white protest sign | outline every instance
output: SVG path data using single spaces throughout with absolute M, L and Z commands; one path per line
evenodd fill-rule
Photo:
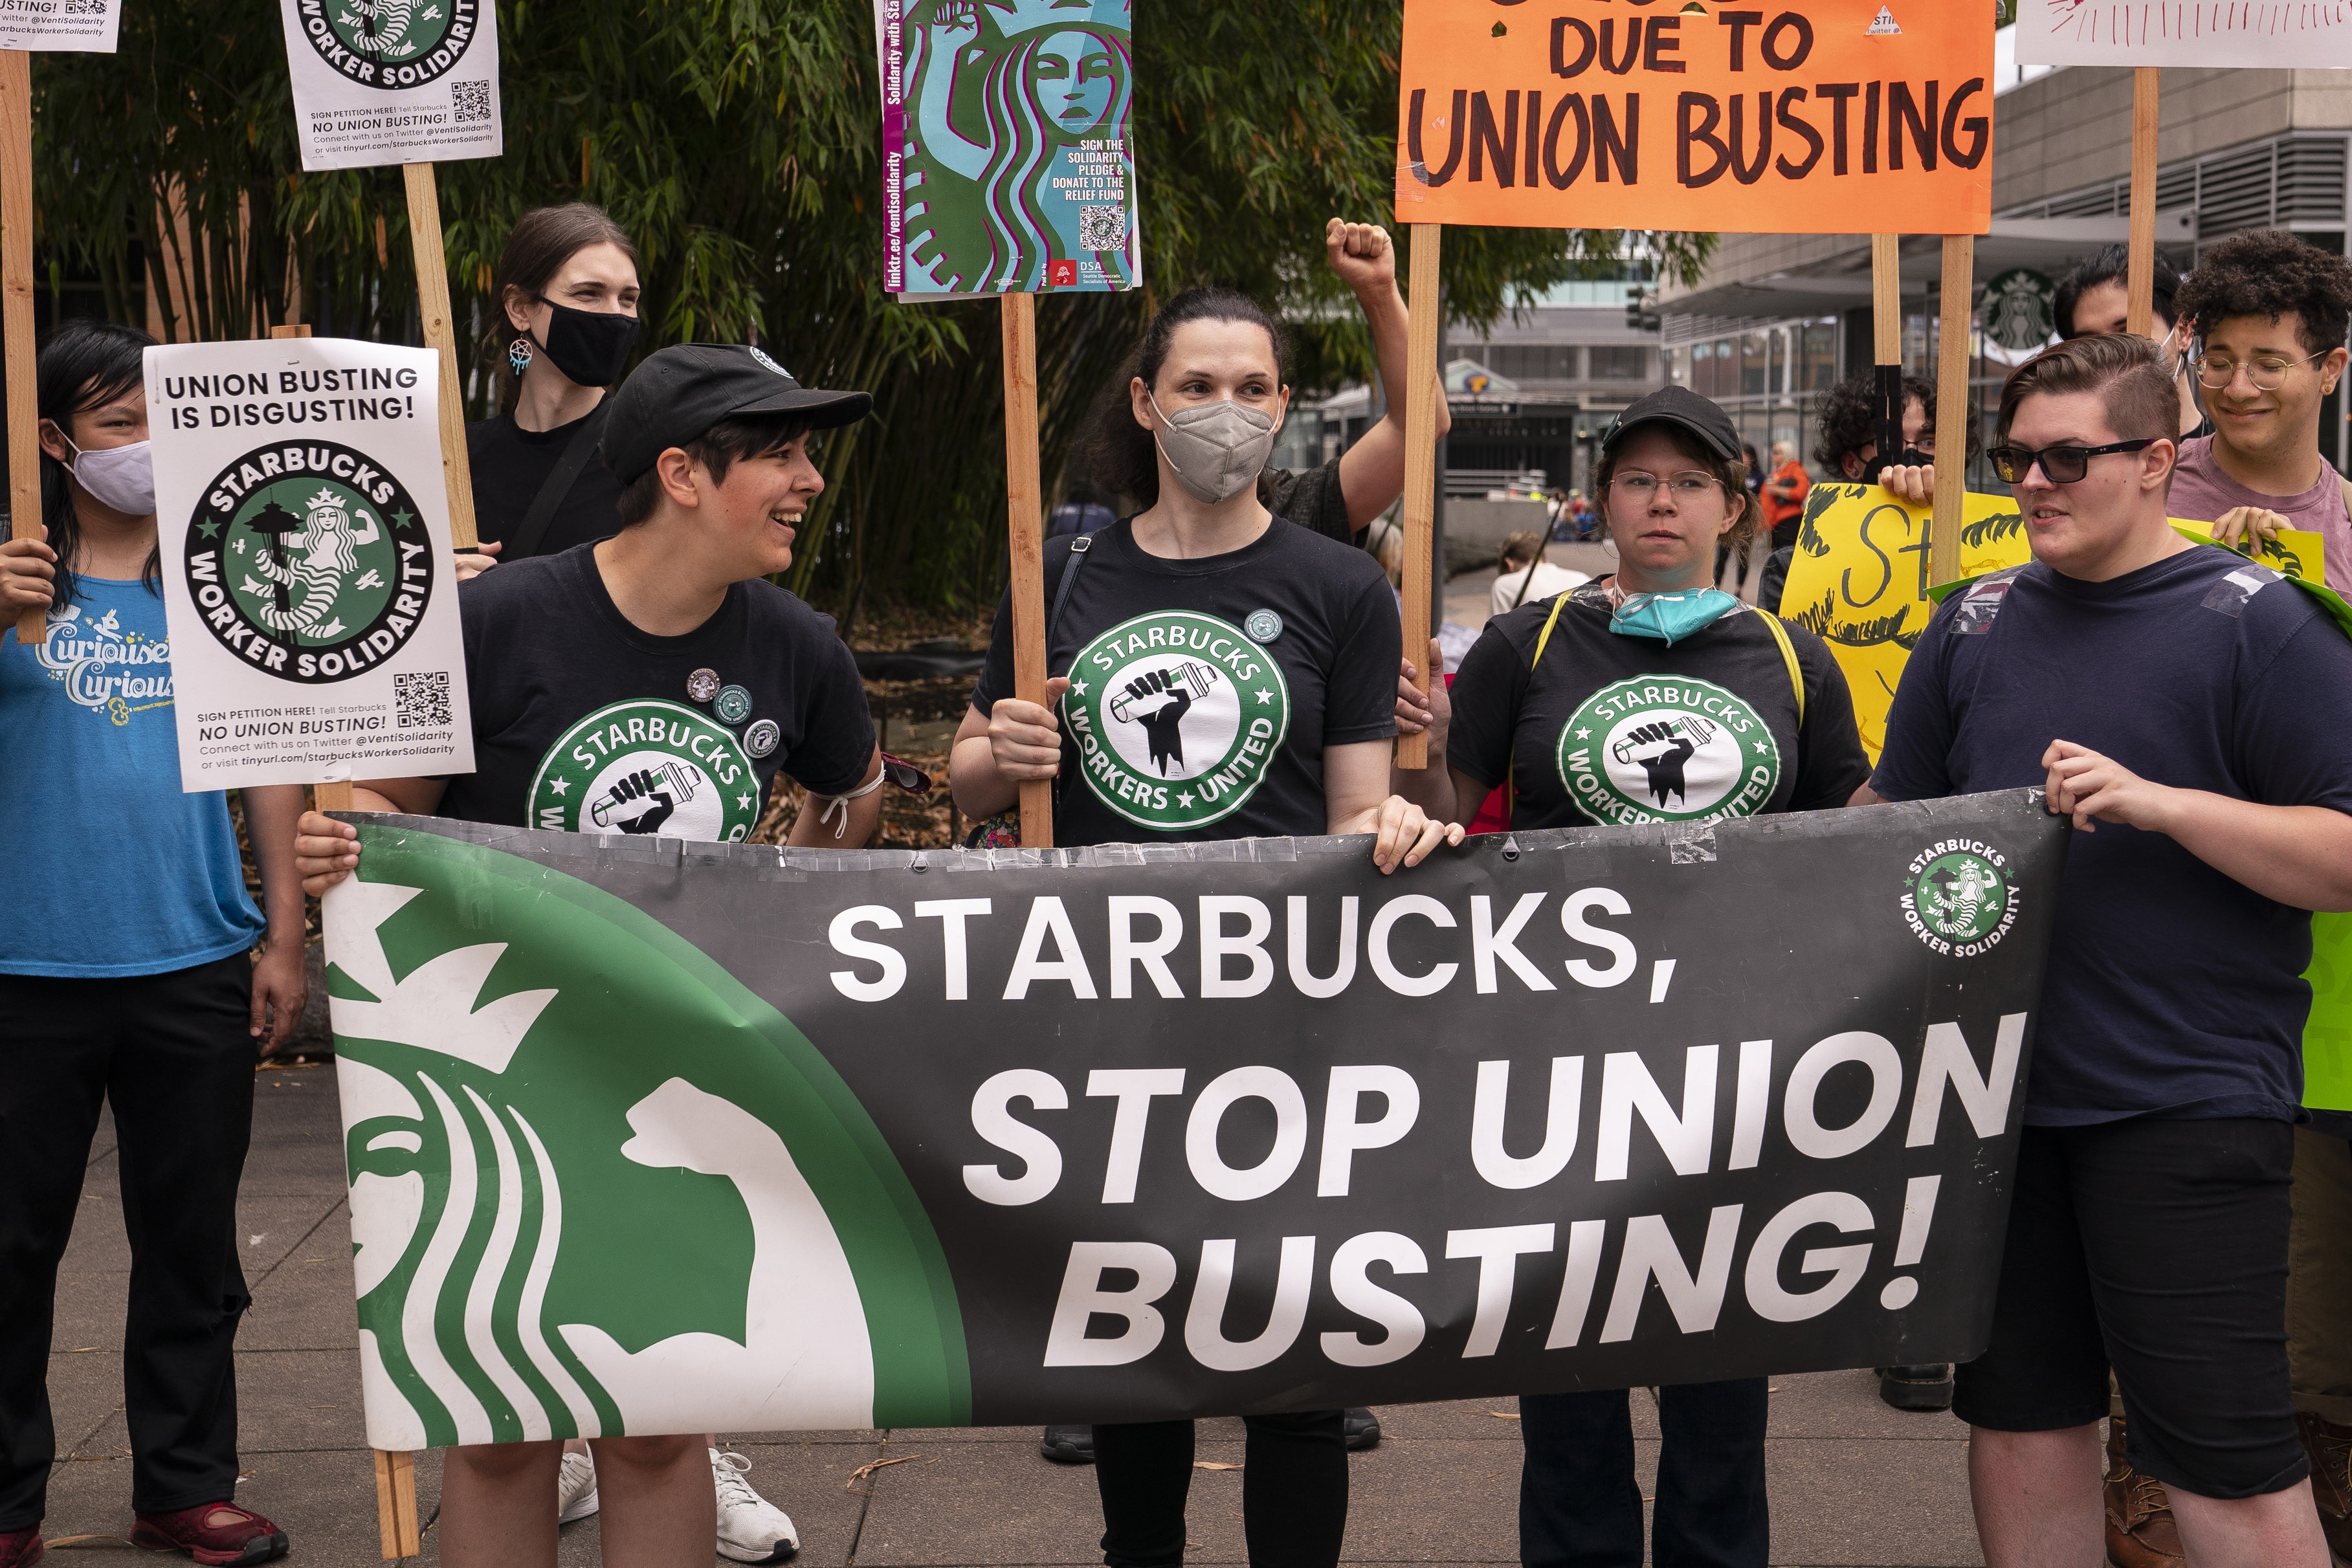
M 495 9 L 487 0 L 281 0 L 302 164 L 310 171 L 500 156 L 503 145 Z
M 2352 68 L 2352 0 L 2019 0 L 2016 37 L 2019 62 L 2066 66 L 2263 68 Z
M 0 0 L 0 49 L 37 52 L 116 52 L 121 0 Z
M 471 771 L 474 765 L 465 668 L 436 415 L 438 358 L 434 351 L 329 338 L 161 346 L 144 351 L 166 612 L 172 638 L 181 771 L 184 790 Z

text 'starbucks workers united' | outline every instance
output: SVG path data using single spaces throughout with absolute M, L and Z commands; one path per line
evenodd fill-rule
M 365 455 L 333 443 L 288 443 L 248 452 L 220 471 L 185 538 L 188 580 L 209 631 L 224 646 L 277 675 L 306 683 L 332 683 L 357 674 L 396 652 L 418 628 L 436 587 L 434 550 L 411 498 L 396 479 Z
M 438 366 L 433 351 L 339 340 L 312 339 L 162 345 L 144 350 L 164 606 L 171 634 L 171 685 L 183 787 L 191 790 L 472 771 L 472 734 L 437 418 Z
M 1144 828 L 1174 832 L 1206 826 L 1234 812 L 1255 792 L 1288 730 L 1290 696 L 1279 664 L 1242 629 L 1205 613 L 1169 610 L 1139 616 L 1099 635 L 1080 651 L 1068 674 L 1072 684 L 1062 703 L 1079 757 L 1078 775 L 1098 800 L 1120 816 Z
M 749 756 L 736 735 L 700 712 L 672 702 L 646 699 L 615 703 L 583 719 L 551 747 L 532 783 L 528 815 L 531 826 L 552 831 L 612 832 L 734 842 L 742 841 L 758 820 L 762 792 Z
M 1715 683 L 1696 678 L 1643 676 L 1614 683 L 1597 691 L 1579 706 L 1560 733 L 1556 757 L 1559 778 L 1574 801 L 1596 821 L 1610 825 L 1707 821 L 1754 814 L 1769 803 L 1781 780 L 1782 758 L 1769 726 L 1743 699 Z

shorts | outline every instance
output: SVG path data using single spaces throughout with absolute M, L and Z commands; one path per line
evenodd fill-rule
M 2128 1457 L 2146 1474 L 2197 1495 L 2230 1500 L 2286 1490 L 2309 1474 L 2291 1398 L 2284 1317 L 2294 1128 L 2284 1121 L 2237 1118 L 2187 1121 L 2137 1119 L 2085 1126 L 2024 1128 L 1989 1350 L 1957 1370 L 1953 1413 L 1972 1426 L 2013 1432 L 2059 1430 L 2095 1423 L 2108 1413 L 2110 1365 L 2129 1416 Z

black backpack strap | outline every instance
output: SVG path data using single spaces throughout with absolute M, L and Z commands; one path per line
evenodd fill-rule
M 1045 628 L 1045 635 L 1049 647 L 1052 635 L 1068 601 L 1085 559 L 1091 548 L 1092 535 L 1079 534 L 1073 538 L 1069 547 L 1069 554 Z
M 609 395 L 583 418 L 554 468 L 549 474 L 514 534 L 509 538 L 499 559 L 507 560 L 524 559 L 536 554 L 555 511 L 597 449 L 611 399 Z

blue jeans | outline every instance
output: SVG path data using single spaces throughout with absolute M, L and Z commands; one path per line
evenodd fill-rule
M 1520 1396 L 1521 1433 L 1525 1448 L 1519 1513 L 1521 1563 L 1527 1568 L 1643 1568 L 1643 1500 L 1637 1484 L 1627 1390 Z M 1767 1568 L 1769 1538 L 1764 1448 L 1769 1401 L 1766 1378 L 1662 1387 L 1659 1415 L 1664 1436 L 1654 1514 L 1655 1568 Z

